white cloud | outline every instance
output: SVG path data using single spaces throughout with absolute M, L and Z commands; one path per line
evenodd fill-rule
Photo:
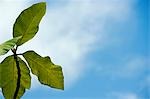
M 133 93 L 125 93 L 121 92 L 123 93 L 119 92 L 114 92 L 110 94 L 110 96 L 109 94 L 107 98 L 110 99 L 140 99 L 138 95 Z
M 62 65 L 65 76 L 65 83 L 67 87 L 71 85 L 79 79 L 82 74 L 84 74 L 84 70 L 86 69 L 86 64 L 82 61 L 88 53 L 90 51 L 96 48 L 92 45 L 100 46 L 102 47 L 106 43 L 108 38 L 106 32 L 108 23 L 107 19 L 111 19 L 117 21 L 121 21 L 119 22 L 126 20 L 130 15 L 132 11 L 132 5 L 133 1 L 127 0 L 71 0 L 66 0 L 66 3 L 59 6 L 48 8 L 47 14 L 44 18 L 41 23 L 39 32 L 36 36 L 32 41 L 25 44 L 20 48 L 19 52 L 25 51 L 31 49 L 36 50 L 39 54 L 44 55 L 50 55 L 55 64 L 56 63 Z M 13 2 L 9 2 L 9 0 L 3 0 L 3 1 L 0 5 L 0 12 L 6 11 L 1 15 L 0 16 L 0 22 L 3 24 L 0 24 L 0 31 L 2 32 L 0 38 L 0 42 L 2 42 L 6 39 L 9 39 L 11 36 L 13 23 L 20 11 L 26 7 L 28 6 L 25 4 L 27 0 L 22 1 L 14 0 Z
M 1 13 L 0 18 L 0 23 L 1 21 L 0 28 L 0 34 L 1 34 L 0 38 L 0 42 L 2 42 L 7 39 L 11 37 L 12 33 L 11 35 L 12 31 L 12 27 L 13 23 L 14 22 L 16 17 L 17 17 L 18 13 L 21 9 L 23 7 L 23 3 L 18 3 L 14 2 L 10 3 L 3 0 L 0 4 L 0 12 L 2 12 L 4 13 Z
M 146 72 L 148 72 L 147 68 L 149 68 L 148 65 L 148 61 L 147 57 L 137 56 L 133 56 L 135 57 L 127 56 L 129 57 L 125 57 L 119 60 L 119 63 L 118 61 L 116 65 L 115 63 L 115 68 L 113 63 L 113 67 L 112 64 L 108 64 L 111 66 L 105 66 L 97 67 L 96 70 L 99 75 L 107 76 L 111 79 L 113 80 L 116 79 L 120 78 L 127 79 L 139 78 L 141 74 L 145 74 L 146 77 Z M 142 81 L 142 78 L 141 79 Z
M 124 77 L 132 77 L 137 76 L 143 72 L 146 72 L 147 69 L 146 69 L 148 65 L 147 61 L 148 62 L 149 61 L 145 58 L 141 57 L 134 57 L 136 58 L 128 59 L 125 65 L 122 64 L 123 67 L 120 68 L 120 71 L 119 69 L 117 75 Z

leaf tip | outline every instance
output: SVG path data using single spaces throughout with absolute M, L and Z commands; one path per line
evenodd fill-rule
M 35 5 L 41 5 L 46 7 L 46 2 L 40 2 Z

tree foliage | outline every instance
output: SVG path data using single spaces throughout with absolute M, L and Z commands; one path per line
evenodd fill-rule
M 0 64 L 0 88 L 2 88 L 2 92 L 5 98 L 8 99 L 20 99 L 23 95 L 25 93 L 26 89 L 30 89 L 31 81 L 31 77 L 29 68 L 30 68 L 32 73 L 37 76 L 40 83 L 56 89 L 64 89 L 64 79 L 62 70 L 61 66 L 57 65 L 54 64 L 48 56 L 44 57 L 41 56 L 34 51 L 30 50 L 22 54 L 18 54 L 17 52 L 17 48 L 21 46 L 23 44 L 30 40 L 35 36 L 38 31 L 39 27 L 39 24 L 45 14 L 46 10 L 46 4 L 45 2 L 41 2 L 36 4 L 35 4 L 21 12 L 19 16 L 16 20 L 13 27 L 13 39 L 9 40 L 5 42 L 0 45 L 0 55 L 4 55 L 5 54 L 10 50 L 12 50 L 13 54 L 13 55 L 6 57 Z M 24 57 L 25 61 L 18 56 L 21 55 Z

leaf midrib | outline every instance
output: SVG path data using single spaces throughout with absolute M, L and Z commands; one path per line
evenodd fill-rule
M 31 24 L 33 24 L 33 20 L 37 19 L 34 17 L 38 17 L 36 16 L 42 12 L 42 10 L 40 10 L 39 13 L 38 13 L 33 17 L 31 22 L 28 26 L 26 31 L 23 33 L 22 32 L 22 36 L 21 40 L 16 44 L 22 45 L 20 44 L 19 44 L 23 39 L 23 38 L 30 28 Z
M 27 58 L 38 64 L 43 68 L 44 68 L 43 65 L 42 65 L 39 63 L 33 60 L 33 59 L 29 57 Z M 49 71 L 48 70 L 50 69 L 43 69 L 46 70 L 48 73 Z

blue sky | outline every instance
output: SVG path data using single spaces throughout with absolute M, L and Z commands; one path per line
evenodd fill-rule
M 63 91 L 58 90 L 43 86 L 39 84 L 36 77 L 32 75 L 32 86 L 30 90 L 27 90 L 25 94 L 21 99 L 149 99 L 150 87 L 150 68 L 148 63 L 149 57 L 149 44 L 148 17 L 149 10 L 148 9 L 149 4 L 147 0 L 46 0 L 47 4 L 47 13 L 43 19 L 40 25 L 40 29 L 38 33 L 35 38 L 24 44 L 18 51 L 22 52 L 33 49 L 34 50 L 43 56 L 49 55 L 52 59 L 54 63 L 62 65 L 64 73 L 65 79 L 65 90 Z M 12 37 L 12 27 L 15 20 L 22 10 L 37 2 L 43 1 L 45 0 L 31 0 L 30 2 L 27 0 L 2 0 L 0 4 L 0 12 L 6 12 L 0 15 L 0 32 L 1 30 L 0 43 Z M 1 60 L 12 52 L 9 53 L 0 59 Z M 0 93 L 0 99 L 3 98 Z

